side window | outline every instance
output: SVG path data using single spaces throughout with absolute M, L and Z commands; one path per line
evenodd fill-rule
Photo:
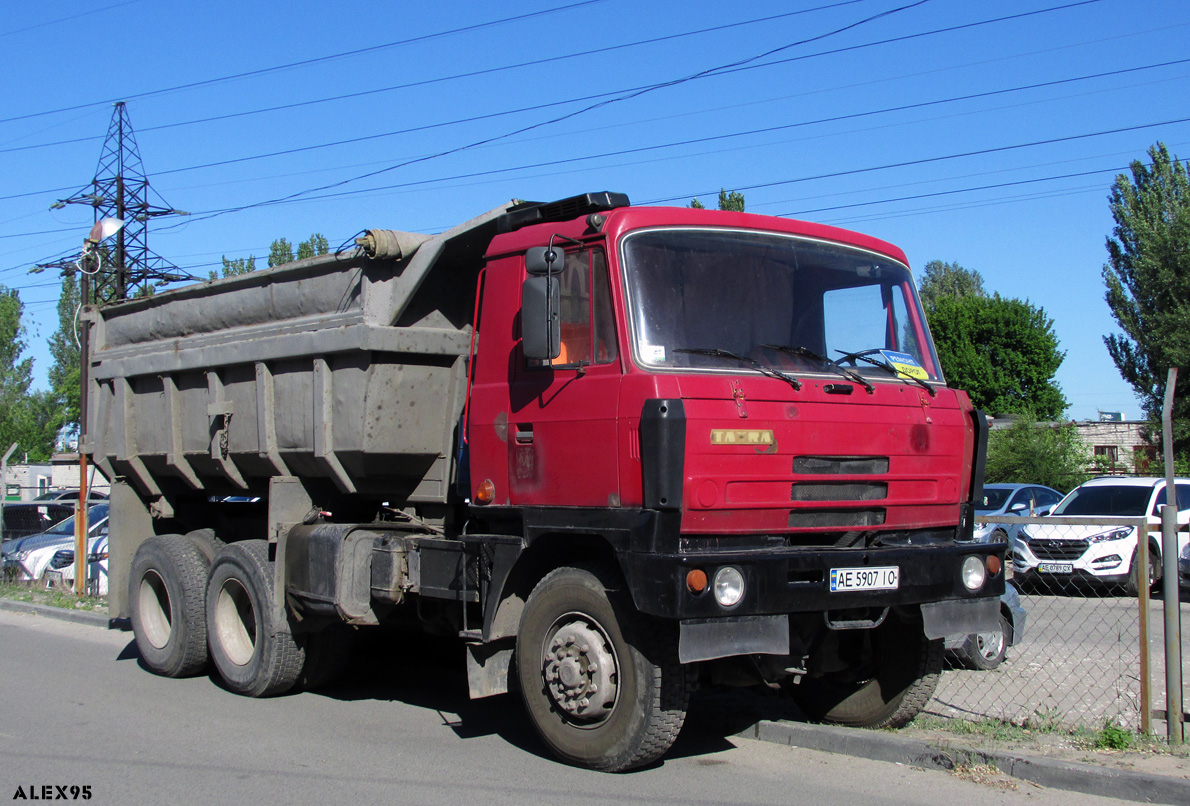
M 551 362 L 530 361 L 530 367 L 568 367 L 611 363 L 618 358 L 615 323 L 605 257 L 601 250 L 584 250 L 566 253 L 564 268 L 557 278 L 560 285 L 560 355 Z
M 1060 496 L 1046 489 L 1036 488 L 1036 494 L 1037 506 L 1042 507 L 1048 506 L 1052 507 L 1060 500 Z

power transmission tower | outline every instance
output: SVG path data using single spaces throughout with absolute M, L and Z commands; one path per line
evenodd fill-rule
M 83 303 L 121 300 L 149 293 L 159 284 L 196 279 L 148 249 L 148 221 L 159 216 L 187 214 L 163 204 L 155 205 L 149 201 L 150 189 L 124 102 L 117 102 L 92 183 L 69 198 L 57 202 L 51 207 L 57 209 L 69 204 L 85 204 L 94 207 L 94 221 L 114 217 L 125 224 L 114 236 L 114 244 L 98 254 L 98 264 L 90 278 L 90 293 Z

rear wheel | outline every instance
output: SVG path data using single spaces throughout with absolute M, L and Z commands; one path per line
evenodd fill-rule
M 276 624 L 273 616 L 274 582 L 272 563 L 268 560 L 268 544 L 260 539 L 228 544 L 219 550 L 211 567 L 206 592 L 207 629 L 212 661 L 227 687 L 237 693 L 254 697 L 264 697 L 283 693 L 293 687 L 302 671 L 306 655 L 286 626 Z
M 913 719 L 923 708 L 935 690 L 943 662 L 943 640 L 927 640 L 919 622 L 903 619 L 893 612 L 881 626 L 869 631 L 850 631 L 836 636 L 839 640 L 832 661 L 848 663 L 848 668 L 805 678 L 788 690 L 806 715 L 813 720 L 856 727 L 902 727 Z M 826 663 L 827 668 L 838 668 L 837 663 Z
M 154 673 L 169 677 L 184 677 L 200 673 L 208 662 L 204 593 L 209 562 L 193 543 L 181 535 L 163 535 L 149 538 L 142 543 L 134 556 L 130 572 L 129 599 L 132 625 L 138 649 L 145 666 Z
M 516 648 L 518 674 L 527 711 L 540 736 L 557 756 L 572 764 L 605 771 L 625 770 L 645 765 L 661 757 L 674 742 L 683 723 L 693 680 L 692 672 L 678 662 L 675 625 L 656 622 L 636 612 L 615 573 L 609 570 L 566 567 L 552 571 L 537 585 L 524 606 Z

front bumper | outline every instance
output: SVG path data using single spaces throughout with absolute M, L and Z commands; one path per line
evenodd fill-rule
M 1003 566 L 1006 544 L 953 543 L 859 549 L 834 549 L 787 547 L 668 553 L 625 552 L 621 560 L 634 601 L 640 611 L 663 618 L 682 619 L 732 618 L 761 615 L 829 612 L 903 606 L 998 597 L 1006 590 Z M 895 590 L 831 592 L 829 582 L 831 569 L 891 567 L 899 568 L 899 584 Z M 695 594 L 686 585 L 687 572 L 701 568 L 710 580 L 724 565 L 738 569 L 744 578 L 744 596 L 734 607 L 721 607 L 709 589 Z M 968 556 L 999 558 L 1001 570 L 975 591 L 968 591 L 961 579 L 961 565 Z

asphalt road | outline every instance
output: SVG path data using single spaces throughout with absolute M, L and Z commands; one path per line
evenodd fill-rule
M 0 713 L 0 799 L 24 800 L 19 793 L 71 797 L 72 787 L 89 787 L 90 803 L 251 804 L 552 804 L 726 804 L 853 803 L 925 806 L 936 804 L 1102 804 L 1122 802 L 1018 783 L 1015 791 L 977 783 L 940 772 L 735 738 L 716 710 L 695 708 L 680 740 L 665 761 L 631 774 L 609 775 L 570 768 L 547 758 L 513 697 L 468 701 L 458 647 L 414 638 L 393 638 L 386 651 L 356 652 L 357 661 L 344 682 L 327 691 L 263 700 L 241 698 L 220 689 L 208 676 L 170 681 L 141 670 L 130 634 L 0 610 L 0 690 L 6 693 Z

